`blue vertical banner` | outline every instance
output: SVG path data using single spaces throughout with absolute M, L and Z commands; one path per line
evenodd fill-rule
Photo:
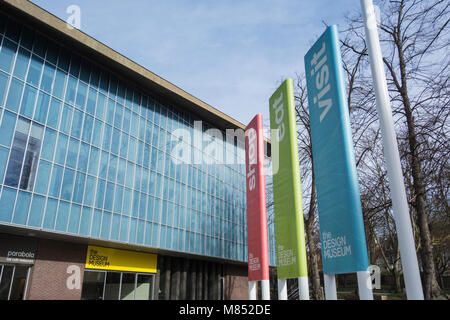
M 313 154 L 314 172 L 316 181 L 323 268 L 325 274 L 334 274 L 366 271 L 369 267 L 356 166 L 345 87 L 337 27 L 333 25 L 326 30 L 305 56 L 305 65 L 307 84 Z

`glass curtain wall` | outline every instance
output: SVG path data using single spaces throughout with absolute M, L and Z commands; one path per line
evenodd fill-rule
M 0 208 L 0 222 L 8 223 L 94 238 L 241 261 L 247 261 L 246 230 L 245 168 L 244 145 L 237 145 L 236 139 L 227 142 L 222 131 L 224 142 L 217 148 L 207 148 L 211 142 L 207 136 L 199 147 L 193 141 L 196 133 L 203 135 L 213 126 L 203 121 L 200 127 L 195 125 L 195 121 L 201 121 L 195 115 L 141 91 L 128 82 L 95 63 L 70 51 L 12 18 L 0 13 Z M 181 147 L 192 151 L 187 162 L 177 151 Z M 191 138 L 181 140 L 175 133 L 177 129 L 185 130 Z M 202 160 L 194 164 L 194 156 Z M 225 161 L 225 155 L 233 159 Z

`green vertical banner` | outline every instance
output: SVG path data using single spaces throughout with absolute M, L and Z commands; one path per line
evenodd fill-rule
M 272 149 L 273 187 L 277 252 L 277 271 L 279 279 L 307 277 L 307 265 L 302 203 L 302 197 L 299 162 L 294 97 L 292 79 L 286 79 L 270 98 L 270 114 Z M 278 143 L 278 149 L 273 147 Z

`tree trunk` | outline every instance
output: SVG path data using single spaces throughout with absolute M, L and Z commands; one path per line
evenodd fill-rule
M 308 219 L 306 219 L 305 227 L 306 231 L 307 240 L 309 248 L 309 257 L 311 273 L 312 283 L 312 295 L 314 300 L 323 300 L 322 293 L 320 282 L 320 276 L 318 262 L 318 255 L 320 254 L 316 248 L 316 242 L 314 236 L 314 215 L 315 211 L 316 191 L 314 173 L 312 173 L 312 188 L 309 208 Z M 311 169 L 314 170 L 314 168 Z
M 421 161 L 418 152 L 419 147 L 415 130 L 414 118 L 408 93 L 406 67 L 400 34 L 396 40 L 398 51 L 401 76 L 401 86 L 400 91 L 407 122 L 410 157 L 411 172 L 413 179 L 413 184 L 415 197 L 415 208 L 417 213 L 418 225 L 420 232 L 422 265 L 424 274 L 424 291 L 425 299 L 433 299 L 440 296 L 440 289 L 436 277 L 433 255 L 433 247 L 428 222 L 428 217 L 425 208 L 425 190 L 421 173 Z

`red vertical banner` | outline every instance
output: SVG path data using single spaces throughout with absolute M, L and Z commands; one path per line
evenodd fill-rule
M 257 114 L 246 128 L 245 133 L 246 167 L 247 215 L 247 231 L 248 253 L 248 280 L 252 281 L 269 280 L 268 238 L 267 225 L 265 180 L 264 163 L 264 147 L 263 124 L 262 114 Z

